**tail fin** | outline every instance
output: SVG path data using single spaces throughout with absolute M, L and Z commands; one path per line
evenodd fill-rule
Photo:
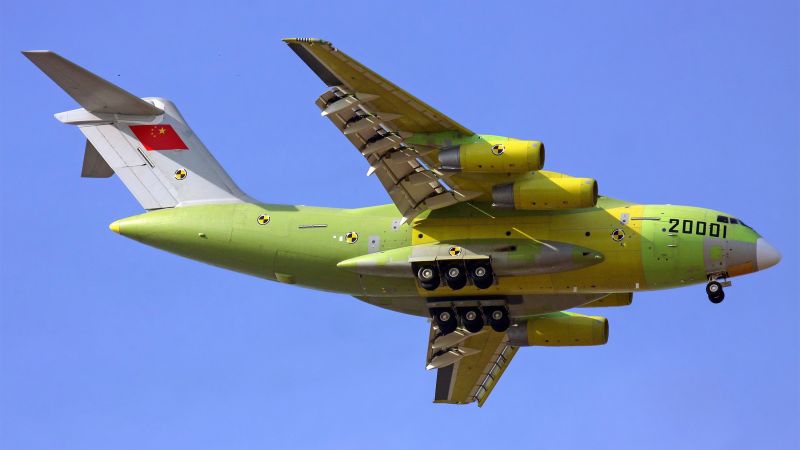
M 50 51 L 34 51 L 22 53 L 80 104 L 83 108 L 56 114 L 56 118 L 63 123 L 77 125 L 87 138 L 82 175 L 86 177 L 106 177 L 115 172 L 143 207 L 149 210 L 204 203 L 224 203 L 248 201 L 248 197 L 237 186 L 188 126 L 172 102 L 161 98 L 139 98 Z

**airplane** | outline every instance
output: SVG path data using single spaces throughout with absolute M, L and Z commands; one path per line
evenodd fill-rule
M 290 38 L 283 41 L 329 88 L 315 101 L 321 112 L 348 139 L 367 162 L 367 175 L 377 177 L 393 203 L 354 210 L 259 202 L 241 190 L 206 148 L 171 101 L 157 97 L 139 98 L 51 51 L 23 51 L 24 55 L 82 107 L 54 115 L 59 122 L 77 126 L 86 138 L 81 176 L 95 179 L 117 175 L 146 212 L 112 222 L 109 229 L 125 237 L 188 258 L 273 281 L 349 295 L 381 308 L 429 318 L 426 369 L 437 371 L 433 402 L 482 406 L 521 346 L 589 346 L 606 344 L 609 331 L 607 318 L 570 311 L 582 307 L 617 307 L 630 305 L 635 292 L 704 284 L 710 302 L 721 303 L 731 278 L 763 270 L 780 262 L 781 254 L 742 219 L 719 211 L 698 207 L 632 203 L 599 195 L 597 180 L 543 170 L 546 149 L 542 142 L 473 132 L 359 63 L 324 39 Z

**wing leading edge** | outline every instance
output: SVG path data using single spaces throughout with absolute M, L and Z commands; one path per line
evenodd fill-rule
M 320 39 L 302 38 L 288 38 L 283 41 L 330 87 L 340 87 L 349 91 L 369 93 L 378 96 L 370 103 L 379 111 L 391 112 L 400 115 L 392 122 L 402 130 L 414 133 L 433 133 L 455 131 L 462 135 L 468 136 L 476 134 L 363 65 L 335 47 L 329 42 Z

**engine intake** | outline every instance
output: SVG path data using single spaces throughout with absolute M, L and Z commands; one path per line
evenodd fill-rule
M 597 316 L 587 316 L 575 313 L 560 312 L 534 317 L 510 327 L 507 332 L 510 344 L 516 346 L 584 346 L 603 345 L 607 343 L 609 331 L 607 318 Z
M 495 136 L 484 136 L 480 139 L 441 150 L 439 154 L 439 160 L 443 170 L 479 173 L 521 173 L 541 170 L 544 164 L 545 151 L 544 144 L 538 141 L 531 141 Z
M 598 186 L 596 180 L 589 178 L 575 178 L 560 174 L 539 172 L 532 174 L 528 177 L 514 182 L 495 186 L 492 190 L 492 198 L 494 206 L 512 208 L 519 210 L 546 210 L 583 208 L 595 206 L 598 198 Z

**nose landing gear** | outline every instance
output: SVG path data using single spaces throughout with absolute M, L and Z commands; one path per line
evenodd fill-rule
M 710 301 L 713 303 L 718 304 L 724 300 L 725 296 L 722 283 L 715 280 L 708 282 L 706 288 L 706 292 Z

